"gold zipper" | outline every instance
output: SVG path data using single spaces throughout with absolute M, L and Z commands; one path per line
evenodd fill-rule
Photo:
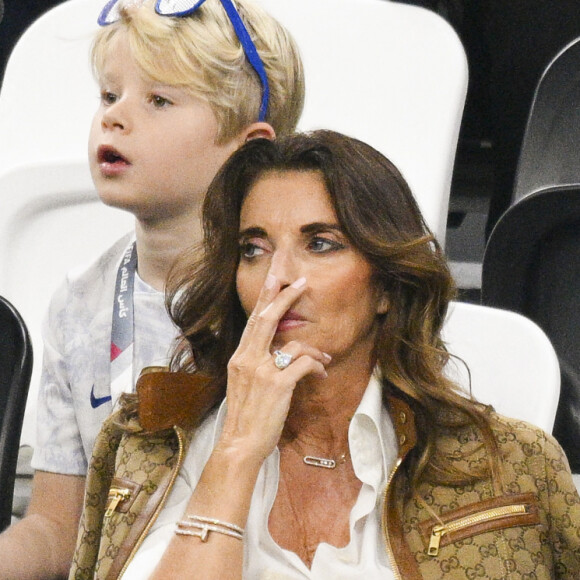
M 383 533 L 385 538 L 387 553 L 391 566 L 394 575 L 397 580 L 403 580 L 398 570 L 391 545 L 388 529 L 385 516 L 384 517 L 386 507 L 388 491 L 389 486 L 395 474 L 402 462 L 402 458 L 399 457 L 388 478 L 385 488 L 383 500 Z
M 107 518 L 111 517 L 121 502 L 130 498 L 131 494 L 130 489 L 126 488 L 115 487 L 111 487 L 108 495 L 107 506 L 104 517 Z
M 122 568 L 120 573 L 117 578 L 122 578 L 128 566 L 134 557 L 157 518 L 165 503 L 170 492 L 172 491 L 173 485 L 179 473 L 183 461 L 185 444 L 181 430 L 175 429 L 179 445 L 177 462 L 171 476 L 169 483 L 157 508 L 150 519 L 138 539 Z
M 529 507 L 523 504 L 519 504 L 489 509 L 469 516 L 468 516 L 442 524 L 435 525 L 432 530 L 428 551 L 429 556 L 437 556 L 439 552 L 439 548 L 441 539 L 445 534 L 463 529 L 470 526 L 506 517 L 527 513 Z

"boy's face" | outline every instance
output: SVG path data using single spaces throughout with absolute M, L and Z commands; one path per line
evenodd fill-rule
M 241 138 L 219 146 L 215 144 L 218 128 L 217 121 L 209 105 L 176 86 L 164 85 L 147 78 L 132 57 L 127 40 L 123 34 L 119 32 L 110 48 L 110 57 L 101 73 L 101 103 L 94 117 L 89 138 L 89 158 L 92 176 L 102 201 L 109 205 L 130 211 L 142 222 L 154 223 L 159 220 L 198 218 L 200 204 L 211 181 L 223 163 L 241 143 Z

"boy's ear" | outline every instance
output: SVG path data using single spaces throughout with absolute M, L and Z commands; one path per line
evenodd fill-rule
M 248 141 L 254 139 L 260 138 L 264 138 L 270 140 L 274 140 L 276 136 L 274 128 L 269 124 L 265 122 L 256 122 L 248 126 L 243 132 L 244 141 Z

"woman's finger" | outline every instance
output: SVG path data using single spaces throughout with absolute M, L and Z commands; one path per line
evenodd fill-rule
M 276 349 L 272 354 L 274 364 L 280 369 L 281 367 L 277 364 L 277 358 L 280 364 L 284 363 L 285 355 L 290 356 L 290 363 L 281 368 L 286 368 L 290 364 L 301 356 L 309 356 L 326 366 L 331 361 L 331 357 L 327 354 L 314 347 L 302 342 L 294 341 L 290 341 L 280 349 Z
M 310 356 L 305 355 L 299 357 L 295 360 L 287 367 L 279 372 L 283 373 L 286 380 L 294 384 L 294 388 L 298 382 L 309 375 L 314 375 L 321 378 L 325 378 L 328 376 L 324 363 Z
M 278 280 L 269 273 L 259 295 L 258 300 L 249 318 L 239 344 L 240 349 L 252 346 L 258 352 L 264 352 L 269 351 L 271 342 L 275 334 L 278 323 L 287 311 L 303 292 L 306 286 L 306 278 L 300 278 L 288 286 L 281 290 Z

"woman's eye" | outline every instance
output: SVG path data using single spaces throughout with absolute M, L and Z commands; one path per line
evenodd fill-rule
M 319 253 L 323 253 L 343 248 L 344 246 L 338 242 L 324 238 L 320 237 L 315 237 L 310 241 L 309 245 L 309 249 L 314 252 Z
M 247 259 L 251 259 L 263 254 L 264 253 L 264 249 L 250 242 L 247 242 L 240 245 L 240 253 L 243 258 Z

